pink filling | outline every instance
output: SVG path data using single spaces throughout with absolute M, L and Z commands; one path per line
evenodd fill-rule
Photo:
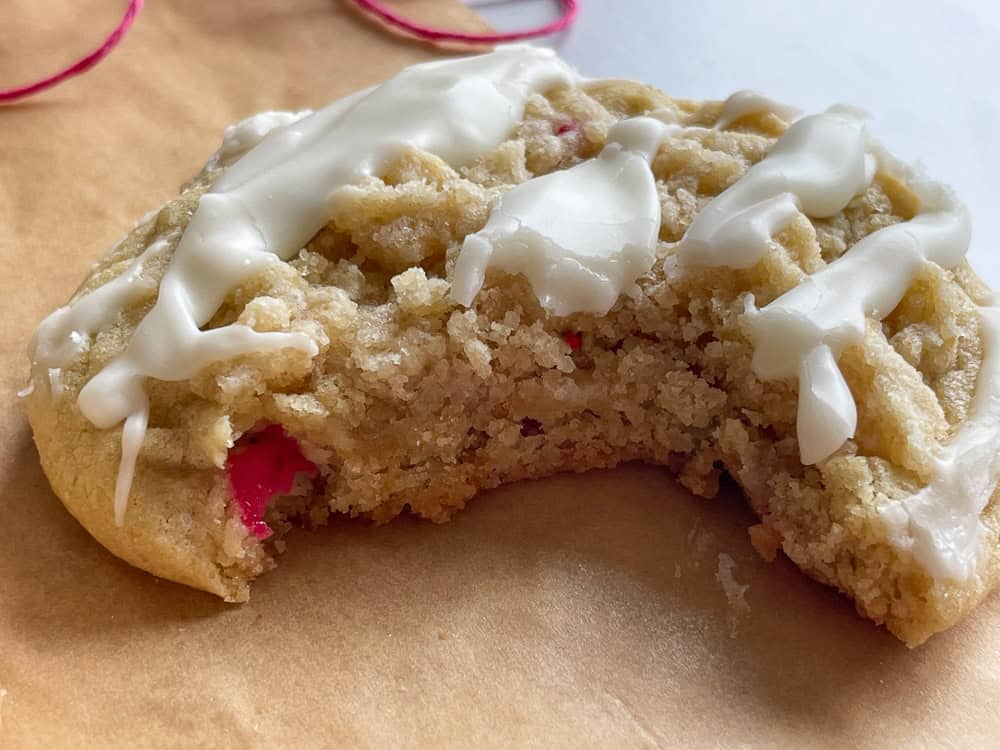
M 271 535 L 272 531 L 264 520 L 264 515 L 269 503 L 274 497 L 290 492 L 297 474 L 302 473 L 313 475 L 317 473 L 317 467 L 303 455 L 298 442 L 286 433 L 280 425 L 272 424 L 242 436 L 230 451 L 227 463 L 227 469 L 233 498 L 240 509 L 243 522 L 256 537 L 263 539 Z
M 568 133 L 578 132 L 581 127 L 581 123 L 576 120 L 572 120 L 565 122 L 563 122 L 556 126 L 556 130 L 555 131 L 556 135 L 561 136 Z
M 583 343 L 583 335 L 581 332 L 565 331 L 562 335 L 563 339 L 571 349 L 574 352 L 581 350 Z

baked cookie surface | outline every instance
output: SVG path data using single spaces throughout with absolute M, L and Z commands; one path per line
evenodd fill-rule
M 313 115 L 267 112 L 229 130 L 223 147 L 179 196 L 145 219 L 102 260 L 69 302 L 42 325 L 36 338 L 28 410 L 45 472 L 62 502 L 103 545 L 133 565 L 236 601 L 246 600 L 250 581 L 271 567 L 292 523 L 321 523 L 333 512 L 387 521 L 405 510 L 444 522 L 479 491 L 510 481 L 640 460 L 668 466 L 691 492 L 711 498 L 725 473 L 739 483 L 762 522 L 749 531 L 762 555 L 782 550 L 806 572 L 852 596 L 860 612 L 914 645 L 965 615 L 1000 578 L 992 382 L 996 371 L 990 292 L 951 248 L 962 231 L 919 222 L 961 211 L 867 140 L 860 118 L 846 110 L 800 119 L 767 100 L 740 94 L 724 103 L 678 101 L 637 82 L 580 80 L 546 52 L 505 47 L 500 75 L 486 62 L 459 69 L 454 80 L 485 79 L 487 92 L 449 89 L 444 111 L 411 100 L 431 125 L 387 146 L 374 135 L 352 133 L 351 112 L 385 114 L 362 93 Z M 783 353 L 820 349 L 807 323 L 833 314 L 810 297 L 803 316 L 792 293 L 821 286 L 863 251 L 874 258 L 851 285 L 871 288 L 863 310 L 820 341 L 830 360 L 779 373 Z M 495 84 L 512 122 L 457 135 L 437 120 L 461 123 Z M 856 170 L 805 186 L 814 171 L 825 174 L 825 146 L 853 142 Z M 329 152 L 319 135 L 340 129 L 352 148 L 325 170 L 303 145 Z M 253 180 L 277 193 L 280 227 L 254 208 Z M 220 249 L 215 266 L 188 262 L 196 244 Z M 439 82 L 451 70 L 445 62 L 408 69 Z M 155 313 L 169 303 L 191 312 L 191 320 Z M 239 255 L 263 237 L 262 255 Z M 884 282 L 879 258 L 895 254 Z M 764 215 L 776 221 L 774 236 L 760 227 Z M 218 196 L 242 195 L 235 209 Z

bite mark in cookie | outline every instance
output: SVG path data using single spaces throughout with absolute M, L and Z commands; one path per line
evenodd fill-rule
M 273 532 L 264 519 L 269 502 L 276 497 L 290 492 L 297 476 L 301 474 L 313 476 L 318 472 L 317 467 L 304 456 L 298 442 L 286 433 L 280 425 L 271 424 L 251 431 L 243 436 L 229 453 L 226 466 L 233 500 L 239 508 L 243 523 L 258 539 L 267 539 Z

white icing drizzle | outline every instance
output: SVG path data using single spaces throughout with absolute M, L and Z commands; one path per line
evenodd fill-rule
M 121 440 L 122 449 L 119 470 L 116 480 L 113 505 L 115 523 L 119 526 L 123 525 L 139 452 L 143 443 L 148 423 L 149 412 L 147 403 L 144 398 L 144 408 L 139 409 L 128 415 L 124 423 Z
M 58 379 L 61 368 L 67 365 L 89 347 L 92 336 L 110 326 L 130 303 L 156 289 L 156 283 L 143 273 L 148 261 L 165 251 L 176 237 L 176 232 L 154 241 L 129 266 L 124 273 L 78 299 L 69 305 L 57 309 L 41 322 L 29 345 L 29 355 L 33 368 L 32 385 L 38 378 L 38 374 L 43 372 L 48 380 Z
M 792 124 L 762 161 L 753 166 L 742 178 L 714 199 L 696 216 L 675 251 L 680 262 L 685 265 L 748 268 L 759 262 L 776 243 L 771 237 L 802 213 L 819 218 L 836 214 L 872 181 L 876 166 L 875 158 L 866 151 L 867 136 L 862 118 L 853 110 L 834 108 L 825 113 L 805 117 Z M 797 426 L 802 461 L 808 465 L 827 457 L 854 433 L 857 418 L 855 402 L 837 367 L 833 351 L 845 345 L 842 318 L 855 325 L 853 336 L 864 330 L 865 300 L 838 289 L 840 307 L 831 311 L 827 326 L 814 330 L 809 306 L 837 304 L 823 296 L 825 290 L 815 286 L 830 275 L 808 278 L 764 312 L 756 314 L 751 301 L 750 310 L 756 344 L 754 371 L 764 379 L 799 377 L 800 389 Z M 837 262 L 842 270 L 831 271 L 838 287 L 854 268 L 849 258 L 858 248 L 853 249 Z M 789 300 L 799 300 L 801 308 L 789 307 Z
M 766 113 L 772 113 L 787 122 L 792 122 L 800 116 L 801 112 L 796 108 L 777 101 L 758 92 L 750 90 L 742 90 L 734 93 L 725 100 L 717 121 L 714 127 L 720 130 L 725 129 L 742 118 L 751 114 Z
M 799 378 L 797 427 L 802 462 L 809 465 L 827 458 L 855 433 L 857 418 L 855 401 L 835 361 L 844 347 L 862 340 L 866 317 L 883 318 L 897 305 L 923 263 L 930 260 L 948 269 L 961 260 L 969 244 L 969 223 L 966 211 L 945 188 L 930 182 L 913 180 L 923 202 L 923 213 L 912 220 L 871 234 L 838 259 L 759 311 L 748 301 L 748 316 L 755 345 L 753 367 L 761 379 Z M 835 107 L 825 113 L 802 118 L 790 126 L 768 154 L 741 179 L 708 204 L 695 218 L 676 250 L 679 260 L 689 266 L 722 265 L 739 268 L 752 267 L 774 243 L 772 236 L 802 212 L 814 217 L 826 217 L 840 211 L 873 180 L 876 163 L 873 140 L 867 136 L 861 115 L 855 110 Z
M 302 110 L 297 112 L 285 111 L 266 111 L 254 114 L 237 123 L 225 128 L 222 141 L 219 147 L 199 173 L 181 187 L 186 190 L 190 185 L 203 183 L 207 175 L 230 166 L 256 146 L 270 133 L 299 121 L 312 114 L 312 110 Z
M 987 532 L 980 516 L 996 490 L 1000 467 L 1000 306 L 980 308 L 981 328 L 984 356 L 977 379 L 975 395 L 966 420 L 936 458 L 934 475 L 929 484 L 908 498 L 891 501 L 879 510 L 894 545 L 913 554 L 935 579 L 966 580 L 978 573 Z
M 210 168 L 227 167 L 260 143 L 271 132 L 299 121 L 312 114 L 312 110 L 305 109 L 297 112 L 283 111 L 267 111 L 256 113 L 233 125 L 227 126 L 224 132 L 222 144 L 209 162 Z
M 61 376 L 61 368 L 55 367 L 51 367 L 46 369 L 46 375 L 49 387 L 49 392 L 54 402 L 58 402 L 62 397 L 64 393 L 64 387 Z
M 156 304 L 138 326 L 126 351 L 93 377 L 79 393 L 78 406 L 96 427 L 109 428 L 127 420 L 122 437 L 122 460 L 116 490 L 116 519 L 120 524 L 149 413 L 144 385 L 146 378 L 174 381 L 188 379 L 209 363 L 247 353 L 297 348 L 314 357 L 317 344 L 301 333 L 259 332 L 238 323 L 202 332 L 199 328 L 208 322 L 234 288 L 272 263 L 292 257 L 326 223 L 337 189 L 383 171 L 393 159 L 410 147 L 426 150 L 453 164 L 466 163 L 500 145 L 522 118 L 526 100 L 534 93 L 578 80 L 576 73 L 550 50 L 515 44 L 482 56 L 432 62 L 408 68 L 378 87 L 354 94 L 300 120 L 284 122 L 226 171 L 209 192 L 202 197 L 161 282 Z M 63 336 L 55 336 L 56 324 L 44 325 L 49 348 L 76 353 L 86 335 L 85 306 L 74 304 L 61 314 Z M 253 137 L 256 125 L 239 131 L 237 141 Z
M 832 216 L 840 211 L 872 181 L 877 161 L 865 151 L 866 138 L 863 120 L 853 111 L 835 108 L 824 113 L 803 118 L 792 124 L 772 148 L 767 157 L 752 167 L 743 177 L 714 199 L 696 216 L 676 249 L 680 262 L 693 266 L 726 266 L 734 268 L 751 268 L 776 244 L 771 237 L 801 213 L 820 218 Z
M 453 273 L 452 296 L 468 307 L 481 288 L 488 265 L 527 278 L 543 307 L 559 317 L 579 312 L 606 314 L 622 293 L 635 293 L 636 279 L 652 267 L 660 224 L 660 203 L 650 164 L 664 136 L 673 127 L 649 116 L 622 121 L 611 129 L 607 144 L 599 156 L 568 169 L 537 177 L 511 189 L 498 200 L 484 229 L 466 237 Z
M 922 212 L 909 221 L 887 227 L 865 237 L 842 256 L 757 312 L 750 301 L 748 315 L 755 344 L 753 368 L 764 379 L 799 377 L 798 436 L 803 464 L 813 464 L 828 457 L 855 433 L 857 417 L 854 399 L 835 361 L 845 347 L 863 341 L 866 318 L 882 319 L 896 307 L 925 262 L 930 261 L 948 269 L 962 261 L 970 240 L 970 221 L 966 210 L 942 185 L 913 184 L 923 201 Z
M 962 261 L 970 241 L 970 220 L 966 210 L 945 186 L 909 174 L 909 183 L 921 199 L 921 211 L 914 219 L 871 233 L 836 260 L 758 311 L 749 297 L 746 313 L 755 348 L 752 368 L 763 379 L 799 378 L 799 397 L 797 430 L 803 464 L 817 463 L 828 457 L 856 432 L 856 404 L 836 361 L 842 350 L 863 340 L 867 318 L 882 319 L 897 305 L 927 261 L 949 269 Z M 896 172 L 901 167 L 864 130 L 860 112 L 839 108 L 794 122 L 766 157 L 697 216 L 676 250 L 681 263 L 691 266 L 725 265 L 744 269 L 757 263 L 773 243 L 772 236 L 801 212 L 818 218 L 838 212 L 872 180 L 877 161 Z M 966 580 L 977 572 L 986 531 L 979 516 L 997 487 L 1000 459 L 1000 307 L 981 308 L 984 359 L 967 420 L 936 458 L 934 474 L 928 485 L 910 497 L 889 502 L 879 510 L 894 546 L 911 553 L 936 580 Z

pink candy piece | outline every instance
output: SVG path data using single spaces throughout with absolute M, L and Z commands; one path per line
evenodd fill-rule
M 571 349 L 572 351 L 576 352 L 582 350 L 583 340 L 583 334 L 580 332 L 567 331 L 562 334 L 563 339 Z
M 240 509 L 243 522 L 256 537 L 264 540 L 273 532 L 264 520 L 264 515 L 269 503 L 274 497 L 289 493 L 298 473 L 317 474 L 317 467 L 303 455 L 298 442 L 286 433 L 280 425 L 273 424 L 243 435 L 230 452 L 227 462 L 227 468 L 233 499 Z
M 555 133 L 558 137 L 569 133 L 574 133 L 579 131 L 581 127 L 581 123 L 575 120 L 561 123 L 556 127 Z

